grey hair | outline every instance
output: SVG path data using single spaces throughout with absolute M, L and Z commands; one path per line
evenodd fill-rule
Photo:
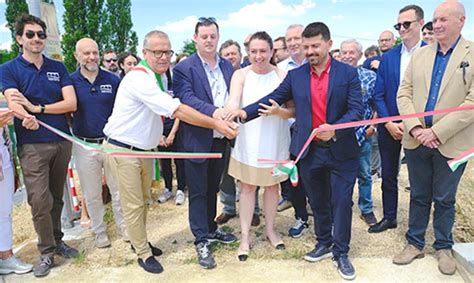
M 304 29 L 304 26 L 300 24 L 293 24 L 289 26 L 288 25 L 287 31 L 294 28 L 299 28 Z
M 157 30 L 153 30 L 146 34 L 146 35 L 143 42 L 143 46 L 144 48 L 148 47 L 148 42 L 151 37 L 157 37 L 164 38 L 169 40 L 169 39 L 168 35 L 164 32 Z
M 357 50 L 361 55 L 363 52 L 363 48 L 361 44 L 355 39 L 350 39 L 343 41 L 340 46 L 342 50 L 343 45 L 346 44 L 355 43 L 356 45 Z

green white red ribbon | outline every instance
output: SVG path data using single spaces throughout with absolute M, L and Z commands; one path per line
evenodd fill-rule
M 168 158 L 179 159 L 203 159 L 222 158 L 222 155 L 219 153 L 199 153 L 177 152 L 163 152 L 141 151 L 136 151 L 124 149 L 122 150 L 116 150 L 104 149 L 100 144 L 90 143 L 84 141 L 78 138 L 65 133 L 60 130 L 53 127 L 37 119 L 36 120 L 39 124 L 54 133 L 60 136 L 66 140 L 76 144 L 89 151 L 98 152 L 109 155 L 117 157 L 123 157 L 146 158 L 159 158 L 164 159 Z M 14 113 L 21 116 L 24 116 L 16 112 Z
M 320 127 L 313 129 L 311 133 L 294 161 L 288 160 L 280 160 L 258 159 L 258 162 L 263 163 L 267 163 L 278 164 L 273 170 L 273 175 L 288 174 L 291 180 L 297 180 L 292 182 L 293 186 L 298 183 L 298 174 L 296 165 L 305 151 L 313 140 L 318 132 L 336 130 L 369 125 L 398 121 L 407 119 L 423 117 L 462 111 L 474 110 L 474 105 L 468 105 L 464 106 L 424 112 L 393 116 L 368 120 L 356 121 L 332 125 L 328 125 L 322 128 Z M 450 161 L 453 163 L 448 163 L 453 172 L 460 165 L 469 159 L 474 157 L 474 148 L 471 149 L 462 154 L 458 157 Z
M 448 164 L 449 166 L 453 172 L 457 170 L 458 167 L 469 160 L 469 159 L 474 158 L 474 147 L 473 147 L 468 150 L 464 152 L 459 156 L 453 159 L 448 161 Z

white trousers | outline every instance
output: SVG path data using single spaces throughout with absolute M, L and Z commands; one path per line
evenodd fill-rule
M 125 230 L 125 224 L 121 207 L 118 188 L 116 183 L 112 176 L 110 170 L 106 167 L 104 162 L 105 156 L 100 153 L 88 151 L 73 143 L 73 154 L 78 175 L 81 187 L 85 200 L 91 221 L 91 228 L 93 232 L 97 234 L 106 231 L 106 226 L 103 219 L 104 215 L 104 207 L 102 199 L 102 170 L 104 170 L 110 192 L 112 199 L 112 207 L 117 227 L 121 233 Z
M 0 181 L 0 251 L 7 251 L 12 249 L 13 234 L 12 227 L 12 212 L 13 204 L 14 182 L 14 171 L 7 148 L 0 142 L 0 158 L 2 158 L 2 166 L 3 180 Z

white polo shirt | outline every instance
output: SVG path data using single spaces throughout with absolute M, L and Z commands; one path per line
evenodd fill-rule
M 112 114 L 104 128 L 105 135 L 120 142 L 142 149 L 147 150 L 152 149 L 157 147 L 161 138 L 163 130 L 162 116 L 171 117 L 181 103 L 178 98 L 173 98 L 165 92 L 160 89 L 158 82 L 153 71 L 145 66 L 138 65 L 137 68 L 147 70 L 132 70 L 123 78 L 118 89 Z

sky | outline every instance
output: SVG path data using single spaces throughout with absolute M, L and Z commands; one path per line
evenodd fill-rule
M 423 0 L 410 1 L 402 0 L 257 0 L 234 0 L 228 1 L 206 0 L 175 0 L 171 1 L 155 0 L 131 0 L 133 29 L 137 32 L 139 40 L 139 46 L 137 50 L 141 50 L 143 39 L 147 32 L 156 29 L 162 30 L 168 34 L 175 52 L 180 52 L 184 41 L 192 39 L 196 22 L 199 17 L 215 17 L 220 27 L 220 44 L 228 39 L 232 39 L 242 44 L 248 34 L 258 31 L 266 31 L 274 38 L 284 35 L 287 27 L 291 24 L 299 24 L 306 25 L 312 22 L 321 21 L 328 25 L 334 42 L 333 48 L 337 48 L 343 40 L 354 38 L 360 41 L 365 49 L 371 45 L 377 44 L 378 35 L 386 29 L 398 34 L 392 27 L 397 21 L 398 10 L 407 4 L 416 4 L 423 8 L 425 15 L 425 21 L 431 20 L 435 8 L 443 1 Z M 466 10 L 466 22 L 462 33 L 468 40 L 474 40 L 474 1 L 463 0 Z M 6 27 L 5 12 L 6 7 L 5 0 L 0 0 L 0 49 L 7 49 L 11 43 L 10 32 Z M 55 0 L 60 32 L 65 31 L 62 27 L 62 15 L 65 11 L 61 0 Z

